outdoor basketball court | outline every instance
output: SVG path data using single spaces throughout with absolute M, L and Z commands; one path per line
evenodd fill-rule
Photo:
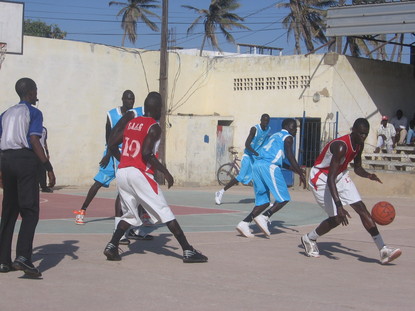
M 309 192 L 301 190 L 291 191 L 293 201 L 272 217 L 271 238 L 267 238 L 252 224 L 256 238 L 248 239 L 240 236 L 235 229 L 236 224 L 249 213 L 253 206 L 252 187 L 236 186 L 226 193 L 220 206 L 214 205 L 214 193 L 218 187 L 164 189 L 165 195 L 192 245 L 210 258 L 206 264 L 184 264 L 181 259 L 182 253 L 178 244 L 165 226 L 154 226 L 147 229 L 155 238 L 151 241 L 134 241 L 128 246 L 122 246 L 122 262 L 109 262 L 102 253 L 111 236 L 113 228 L 113 206 L 116 192 L 114 188 L 100 190 L 87 211 L 87 224 L 83 226 L 75 225 L 72 210 L 79 209 L 89 187 L 76 188 L 64 187 L 51 194 L 41 193 L 41 217 L 35 238 L 33 262 L 42 272 L 43 280 L 25 279 L 20 271 L 0 275 L 1 296 L 0 310 L 107 310 L 122 309 L 169 310 L 413 310 L 415 287 L 415 241 L 415 212 L 412 198 L 386 198 L 397 208 L 397 216 L 393 224 L 379 228 L 386 242 L 392 246 L 402 248 L 403 256 L 387 266 L 380 265 L 378 251 L 361 225 L 357 215 L 353 212 L 350 227 L 338 228 L 319 240 L 321 258 L 309 258 L 304 255 L 300 240 L 301 235 L 311 230 L 325 217 Z M 367 205 L 371 206 L 381 199 L 365 198 Z

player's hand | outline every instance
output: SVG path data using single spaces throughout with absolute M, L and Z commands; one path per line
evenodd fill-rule
M 168 172 L 165 174 L 164 175 L 166 181 L 167 181 L 168 187 L 169 189 L 172 185 L 173 187 L 174 182 L 174 179 L 172 175 Z
M 55 186 L 56 180 L 55 176 L 53 171 L 48 171 L 47 174 L 48 174 L 48 178 L 49 182 L 48 187 L 52 187 L 51 188 Z
M 107 154 L 105 154 L 99 163 L 100 167 L 105 168 L 106 168 L 110 160 L 110 156 L 107 152 Z
M 301 169 L 301 174 L 299 174 L 300 178 L 300 181 L 299 186 L 303 185 L 303 189 L 306 189 L 307 186 L 306 181 L 305 174 L 305 170 Z
M 343 226 L 347 226 L 349 223 L 348 219 L 346 218 L 351 218 L 351 217 L 347 210 L 346 210 L 341 206 L 337 208 L 337 215 L 339 218 Z
M 376 181 L 382 184 L 382 181 L 378 178 L 376 174 L 371 174 L 367 177 L 371 180 L 374 181 Z

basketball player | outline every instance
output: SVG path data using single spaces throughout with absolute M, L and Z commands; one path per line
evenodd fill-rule
M 302 236 L 301 241 L 305 249 L 306 255 L 310 257 L 319 257 L 319 252 L 316 241 L 321 236 L 327 233 L 339 225 L 348 226 L 348 221 L 349 213 L 344 209 L 343 205 L 350 205 L 358 214 L 364 227 L 372 237 L 380 252 L 380 258 L 381 264 L 386 264 L 401 256 L 401 250 L 389 247 L 385 245 L 376 225 L 361 198 L 354 184 L 350 178 L 347 168 L 349 163 L 354 159 L 354 172 L 361 177 L 382 183 L 380 179 L 374 174 L 369 173 L 361 167 L 361 156 L 364 146 L 364 142 L 368 135 L 370 126 L 367 120 L 363 118 L 359 118 L 353 123 L 352 133 L 333 140 L 326 145 L 316 161 L 310 172 L 309 184 L 317 202 L 325 211 L 329 217 L 325 220 L 314 230 L 306 235 Z
M 228 182 L 228 183 L 224 188 L 220 190 L 215 193 L 215 203 L 220 206 L 224 192 L 233 186 L 240 182 L 246 185 L 252 181 L 252 165 L 254 162 L 254 156 L 258 156 L 258 151 L 261 146 L 266 142 L 270 135 L 270 131 L 271 129 L 268 125 L 270 121 L 270 116 L 267 114 L 263 114 L 260 119 L 260 123 L 250 128 L 250 132 L 246 140 L 244 154 L 241 161 L 241 166 L 239 174 Z
M 85 225 L 85 217 L 87 208 L 101 187 L 109 188 L 110 183 L 115 179 L 115 172 L 119 162 L 115 159 L 105 149 L 104 155 L 100 163 L 99 171 L 94 178 L 94 184 L 92 184 L 89 190 L 80 210 L 73 210 L 74 214 L 76 214 L 75 223 L 79 225 Z M 106 131 L 106 142 L 107 144 L 111 130 L 127 112 L 131 112 L 134 116 L 134 117 L 143 115 L 143 107 L 138 107 L 134 108 L 135 96 L 131 90 L 125 90 L 122 95 L 122 106 L 111 109 L 107 112 Z M 121 209 L 118 194 L 115 203 L 115 228 L 116 228 L 121 216 Z M 150 235 L 141 235 L 139 233 L 135 235 L 135 239 L 146 240 L 150 240 L 154 237 Z M 123 237 L 120 244 L 129 244 L 130 242 L 127 238 Z
M 180 226 L 167 203 L 161 190 L 154 178 L 155 170 L 163 173 L 169 188 L 173 185 L 174 180 L 167 168 L 160 162 L 155 155 L 157 151 L 161 135 L 161 129 L 156 120 L 160 120 L 162 101 L 160 94 L 152 91 L 147 97 L 144 104 L 145 115 L 135 118 L 128 122 L 123 134 L 119 131 L 111 134 L 109 141 L 110 152 L 120 161 L 116 174 L 118 191 L 120 195 L 123 214 L 110 242 L 106 246 L 104 253 L 108 260 L 116 261 L 121 260 L 118 249 L 119 240 L 130 226 L 138 226 L 142 224 L 137 206 L 141 205 L 155 222 L 166 223 L 169 230 L 173 233 L 183 250 L 183 263 L 207 262 L 208 258 L 193 248 L 188 242 Z M 121 155 L 118 146 L 122 141 L 122 152 Z
M 306 181 L 304 173 L 296 161 L 293 151 L 294 138 L 297 131 L 297 125 L 295 120 L 289 118 L 282 121 L 282 131 L 274 133 L 262 147 L 258 149 L 259 156 L 255 161 L 253 165 L 253 177 L 255 196 L 255 206 L 251 213 L 242 221 L 237 225 L 236 229 L 245 237 L 254 237 L 250 231 L 249 224 L 253 219 L 266 236 L 270 236 L 268 225 L 269 218 L 275 213 L 285 206 L 291 200 L 286 183 L 282 174 L 281 168 L 289 163 L 290 168 L 300 176 L 300 185 L 303 184 L 304 189 L 306 186 Z M 266 208 L 270 206 L 270 192 L 274 197 L 275 201 L 269 209 L 265 213 L 261 214 Z

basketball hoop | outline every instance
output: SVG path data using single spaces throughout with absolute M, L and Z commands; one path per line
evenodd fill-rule
M 7 43 L 1 42 L 0 43 L 0 70 L 2 65 L 2 64 L 5 58 L 5 57 L 7 50 Z

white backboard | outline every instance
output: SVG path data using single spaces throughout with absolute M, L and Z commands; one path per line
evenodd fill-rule
M 4 42 L 7 43 L 7 54 L 23 54 L 23 32 L 24 10 L 24 2 L 18 2 L 0 1 L 0 42 Z

